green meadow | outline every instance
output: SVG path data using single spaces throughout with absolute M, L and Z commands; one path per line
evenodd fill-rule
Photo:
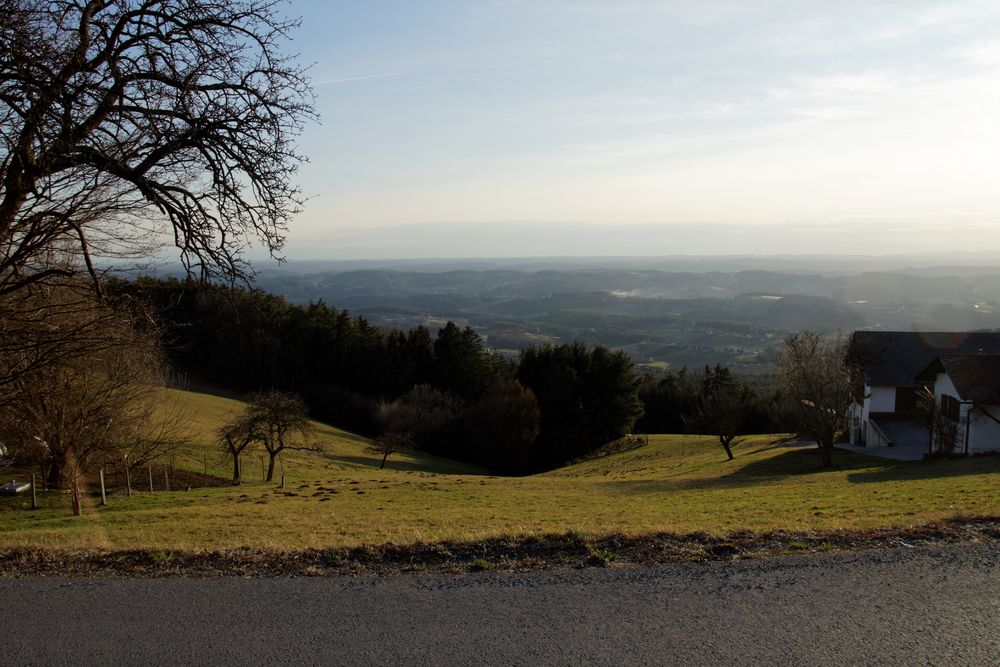
M 959 515 L 1000 515 L 1000 456 L 928 463 L 892 461 L 837 451 L 834 470 L 820 470 L 816 451 L 780 444 L 775 437 L 753 436 L 734 447 L 735 461 L 727 461 L 715 438 L 681 435 L 650 436 L 648 445 L 596 457 L 552 472 L 519 478 L 501 478 L 467 465 L 414 452 L 391 456 L 385 470 L 379 470 L 379 458 L 365 451 L 366 439 L 325 425 L 316 424 L 323 453 L 287 452 L 284 458 L 285 484 L 260 482 L 258 452 L 244 456 L 244 484 L 144 493 L 141 475 L 132 499 L 116 491 L 102 507 L 92 493 L 82 517 L 72 517 L 68 495 L 57 492 L 40 493 L 38 510 L 31 511 L 28 495 L 0 499 L 0 548 L 20 547 L 66 549 L 163 549 L 196 550 L 245 547 L 279 549 L 479 539 L 503 535 L 536 535 L 569 531 L 595 536 L 612 532 L 637 534 L 662 531 L 724 533 L 740 530 L 868 528 L 906 526 Z M 189 442 L 174 454 L 174 466 L 201 475 L 207 460 L 209 475 L 228 479 L 232 469 L 213 442 L 216 427 L 243 406 L 237 401 L 204 394 L 169 391 L 166 400 L 180 403 L 190 422 Z M 8 469 L 0 472 L 3 478 L 24 476 Z

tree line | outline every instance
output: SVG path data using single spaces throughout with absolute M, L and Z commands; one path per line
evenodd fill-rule
M 574 343 L 527 349 L 514 361 L 491 352 L 472 328 L 449 323 L 434 332 L 423 326 L 407 331 L 387 330 L 325 304 L 294 305 L 273 294 L 188 280 L 142 278 L 106 282 L 108 294 L 150 308 L 161 327 L 174 369 L 200 380 L 245 393 L 272 390 L 300 395 L 313 417 L 376 438 L 372 448 L 384 458 L 401 449 L 412 448 L 486 466 L 498 473 L 523 474 L 551 468 L 588 454 L 606 443 L 633 432 L 696 432 L 714 434 L 722 422 L 729 426 L 723 445 L 728 450 L 737 433 L 774 432 L 777 421 L 773 392 L 754 389 L 722 367 L 639 376 L 626 353 Z
M 479 464 L 501 473 L 520 474 L 554 467 L 632 431 L 642 409 L 635 372 L 626 354 L 575 343 L 529 350 L 517 362 L 491 352 L 474 329 L 449 322 L 434 333 L 424 326 L 407 331 L 387 330 L 321 302 L 299 306 L 273 294 L 188 280 L 144 278 L 106 281 L 106 291 L 116 299 L 133 302 L 159 324 L 175 372 L 239 392 L 278 391 L 300 395 L 313 417 L 378 439 L 376 444 L 389 452 L 408 447 Z

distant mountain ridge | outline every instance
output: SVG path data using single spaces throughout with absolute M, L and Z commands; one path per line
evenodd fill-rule
M 995 256 L 987 253 L 956 256 L 759 257 L 665 257 L 375 260 L 291 262 L 259 265 L 255 285 L 301 305 L 320 300 L 387 327 L 408 328 L 423 326 L 435 330 L 449 320 L 475 328 L 494 349 L 512 355 L 529 346 L 578 340 L 626 350 L 636 362 L 658 368 L 721 363 L 742 371 L 770 371 L 774 348 L 784 335 L 806 328 L 827 332 L 858 330 L 990 330 L 1000 328 L 1000 265 L 974 265 Z M 157 273 L 183 273 L 167 266 Z
M 892 272 L 910 274 L 968 276 L 1000 273 L 1000 252 L 987 251 L 972 253 L 857 255 L 665 255 L 633 256 L 458 258 L 436 257 L 399 259 L 313 260 L 292 259 L 280 264 L 270 260 L 254 261 L 259 271 L 277 271 L 306 274 L 366 270 L 394 270 L 437 273 L 461 270 L 483 271 L 506 270 L 534 272 L 548 270 L 560 271 L 613 269 L 643 271 L 648 270 L 697 273 L 718 272 L 730 273 L 751 270 L 830 274 L 844 274 L 868 272 Z
M 746 294 L 803 295 L 818 296 L 847 301 L 942 302 L 989 301 L 1000 293 L 1000 272 L 970 276 L 926 275 L 891 272 L 869 272 L 843 275 L 755 270 L 732 272 L 671 272 L 655 270 L 624 270 L 618 269 L 517 271 L 513 270 L 455 270 L 444 272 L 409 271 L 390 269 L 364 269 L 359 270 L 305 274 L 277 271 L 260 271 L 256 278 L 261 288 L 282 293 L 293 302 L 370 295 L 379 297 L 442 294 L 460 294 L 481 297 L 530 297 L 561 292 L 607 292 L 622 297 L 651 298 L 730 298 Z
M 567 269 L 457 268 L 440 271 L 352 267 L 348 270 L 301 273 L 288 270 L 260 270 L 257 286 L 303 304 L 320 300 L 389 327 L 441 326 L 449 319 L 476 329 L 492 348 L 512 354 L 528 346 L 577 340 L 626 350 L 636 362 L 657 367 L 722 363 L 743 371 L 769 371 L 775 346 L 785 334 L 808 328 L 828 332 L 864 329 L 978 330 L 1000 328 L 1000 269 L 965 269 L 965 275 L 948 275 L 945 269 L 835 273 L 749 269 L 734 271 L 668 271 L 645 268 L 571 268 Z

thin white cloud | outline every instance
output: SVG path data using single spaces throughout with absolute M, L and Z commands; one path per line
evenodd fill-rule
M 912 16 L 912 26 L 919 28 L 942 28 L 947 26 L 968 24 L 970 22 L 981 22 L 985 16 L 995 15 L 996 7 L 994 0 L 947 0 L 916 10 Z
M 980 41 L 970 46 L 958 50 L 954 53 L 959 59 L 977 66 L 989 68 L 1000 68 L 1000 40 L 996 41 Z
M 840 104 L 855 104 L 870 110 L 872 99 L 891 100 L 925 87 L 937 86 L 949 80 L 925 72 L 921 73 L 909 71 L 883 69 L 841 72 L 819 76 L 793 76 L 783 87 L 771 89 L 767 91 L 772 98 L 786 104 L 792 100 Z
M 343 83 L 393 77 L 405 75 L 407 72 L 390 72 L 388 73 L 383 73 L 333 79 L 324 80 L 313 82 L 313 86 L 323 86 Z

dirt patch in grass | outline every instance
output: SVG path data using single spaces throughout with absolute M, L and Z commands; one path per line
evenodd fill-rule
M 586 537 L 574 532 L 533 537 L 504 537 L 479 541 L 399 544 L 389 543 L 337 549 L 273 550 L 239 549 L 212 551 L 127 550 L 115 551 L 69 551 L 34 549 L 12 549 L 0 552 L 0 576 L 153 576 L 283 576 L 386 575 L 413 572 L 469 572 L 491 570 L 527 571 L 563 568 L 612 567 L 704 561 L 727 561 L 780 555 L 894 547 L 902 548 L 937 543 L 956 543 L 1000 540 L 1000 517 L 962 517 L 901 529 L 814 531 L 733 532 L 725 535 L 660 533 L 643 535 L 610 534 L 602 537 Z

